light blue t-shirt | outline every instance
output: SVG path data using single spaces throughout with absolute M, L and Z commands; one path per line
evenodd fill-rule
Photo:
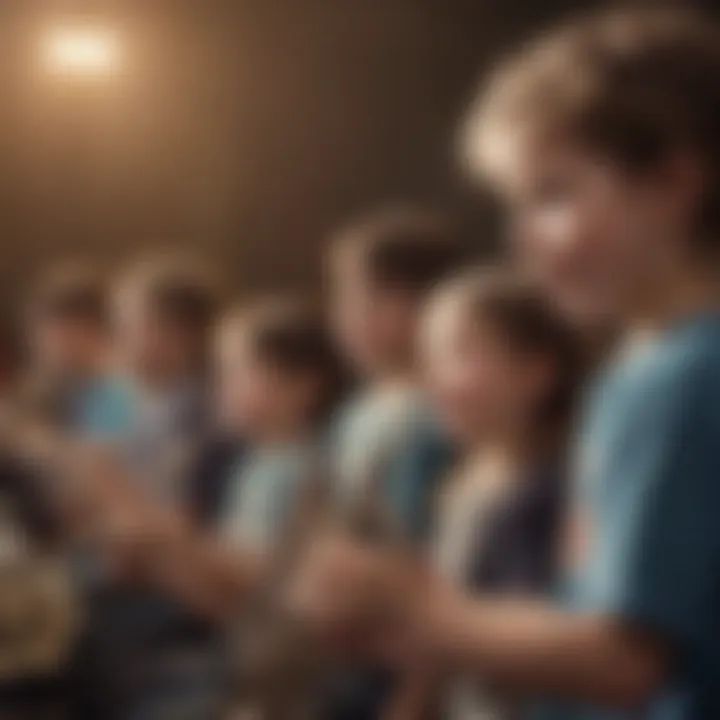
M 587 524 L 585 548 L 569 581 L 569 604 L 574 610 L 603 613 L 658 633 L 677 652 L 670 681 L 647 705 L 632 712 L 614 712 L 595 708 L 552 705 L 537 711 L 542 720 L 708 720 L 720 717 L 720 315 L 701 317 L 676 328 L 616 362 L 591 392 L 580 444 L 579 468 L 580 488 L 576 508 Z
M 337 418 L 332 440 L 338 495 L 342 503 L 353 503 L 370 485 L 381 494 L 381 500 L 400 529 L 412 539 L 423 540 L 427 535 L 432 504 L 438 483 L 454 461 L 454 448 L 441 432 L 427 397 L 416 388 L 407 386 L 387 391 L 362 393 L 347 404 Z
M 114 440 L 128 433 L 132 425 L 135 412 L 135 405 L 132 392 L 122 380 L 113 376 L 105 376 L 94 380 L 76 388 L 69 397 L 68 421 L 72 430 L 92 440 Z
M 302 490 L 312 478 L 312 473 L 317 469 L 318 449 L 311 443 L 278 447 L 252 449 L 245 453 L 234 470 L 229 489 L 229 500 L 223 521 L 223 535 L 231 545 L 262 552 L 272 550 L 281 539 L 289 517 Z

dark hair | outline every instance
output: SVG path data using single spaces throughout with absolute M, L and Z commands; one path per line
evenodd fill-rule
M 126 292 L 140 296 L 163 318 L 202 335 L 210 331 L 215 323 L 220 306 L 220 297 L 216 284 L 204 268 L 194 267 L 188 263 L 169 261 L 142 263 L 132 269 L 121 282 L 120 293 Z
M 610 11 L 571 22 L 509 60 L 492 79 L 488 93 L 481 98 L 480 115 L 471 117 L 471 133 L 478 133 L 482 154 L 491 154 L 498 137 L 518 130 L 569 139 L 605 156 L 627 170 L 641 172 L 656 167 L 675 150 L 691 151 L 703 163 L 706 183 L 695 229 L 701 241 L 715 245 L 720 227 L 720 33 L 715 22 L 687 9 L 642 7 Z
M 464 255 L 462 243 L 456 230 L 443 217 L 421 209 L 397 208 L 375 214 L 352 226 L 338 237 L 337 244 L 339 248 L 348 247 L 355 249 L 359 254 L 365 270 L 373 283 L 381 287 L 423 293 L 428 291 L 459 266 Z
M 229 327 L 239 326 L 247 333 L 252 347 L 262 361 L 270 364 L 289 374 L 312 376 L 320 381 L 322 395 L 314 412 L 316 420 L 324 420 L 334 407 L 345 384 L 344 369 L 323 315 L 313 304 L 291 298 L 274 298 L 255 302 L 230 315 L 226 322 Z
M 584 374 L 584 363 L 580 338 L 535 284 L 508 271 L 499 269 L 494 271 L 475 271 L 457 281 L 461 300 L 477 322 L 488 322 L 498 333 L 512 351 L 549 360 L 553 364 L 555 380 L 551 391 L 538 410 L 538 421 L 558 428 L 566 425 L 574 408 Z
M 81 320 L 104 328 L 108 321 L 109 314 L 107 286 L 102 276 L 92 269 L 79 266 L 65 266 L 52 269 L 37 285 L 29 303 L 31 317 L 38 319 Z

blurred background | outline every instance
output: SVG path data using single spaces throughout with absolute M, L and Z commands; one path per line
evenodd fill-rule
M 492 219 L 489 207 L 471 194 L 452 150 L 453 133 L 485 64 L 531 30 L 589 2 L 574 0 L 2 0 L 0 7 L 0 287 L 6 299 L 40 263 L 79 255 L 115 260 L 141 248 L 162 247 L 199 248 L 222 259 L 233 281 L 246 288 L 308 284 L 317 272 L 319 247 L 337 222 L 381 202 L 419 200 L 450 208 L 468 222 L 481 244 L 490 242 Z

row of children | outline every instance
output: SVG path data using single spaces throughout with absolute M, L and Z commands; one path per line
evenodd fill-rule
M 90 464 L 90 483 L 71 514 L 72 538 L 90 546 L 92 563 L 82 556 L 84 590 L 90 597 L 92 640 L 84 650 L 93 660 L 93 693 L 101 686 L 103 696 L 83 700 L 103 704 L 103 715 L 125 706 L 133 718 L 139 703 L 143 717 L 205 717 L 223 700 L 215 629 L 224 629 L 267 581 L 274 552 L 281 550 L 316 477 L 329 467 L 333 507 L 352 508 L 370 495 L 404 544 L 418 546 L 437 536 L 438 562 L 459 580 L 467 577 L 487 588 L 544 589 L 548 583 L 563 488 L 559 461 L 579 370 L 578 350 L 573 334 L 532 285 L 500 270 L 455 275 L 464 252 L 446 224 L 422 211 L 385 212 L 341 235 L 332 246 L 329 268 L 333 314 L 331 323 L 301 302 L 279 298 L 244 305 L 221 319 L 214 352 L 207 353 L 212 303 L 207 286 L 192 272 L 165 264 L 133 274 L 117 296 L 115 314 L 108 319 L 104 290 L 86 275 L 64 273 L 42 285 L 29 317 L 31 358 L 42 392 L 33 384 L 31 406 L 40 406 L 67 445 L 80 440 L 113 452 Z M 373 672 L 351 673 L 319 698 L 330 717 L 375 713 L 382 693 Z M 346 385 L 342 356 L 351 362 L 361 385 L 343 408 L 337 403 Z M 180 661 L 192 669 L 169 683 L 169 694 L 154 689 Z M 462 455 L 464 459 L 444 488 L 439 485 Z M 71 466 L 72 474 L 86 476 L 88 467 Z M 104 679 L 95 675 L 111 657 Z M 476 524 L 483 510 L 482 539 Z
M 720 165 L 720 47 L 715 26 L 689 13 L 659 10 L 631 10 L 573 23 L 528 49 L 499 72 L 471 122 L 475 156 L 511 206 L 514 270 L 459 271 L 465 254 L 447 224 L 420 211 L 389 213 L 355 226 L 334 241 L 328 260 L 330 321 L 293 298 L 247 304 L 222 319 L 216 344 L 210 342 L 217 301 L 193 268 L 145 267 L 124 283 L 114 302 L 78 278 L 49 283 L 31 306 L 28 335 L 39 384 L 29 393 L 69 446 L 83 441 L 66 474 L 85 479 L 60 514 L 61 533 L 69 537 L 87 619 L 71 666 L 73 712 L 95 718 L 211 718 L 227 711 L 222 644 L 229 627 L 261 605 L 276 604 L 304 627 L 297 651 L 307 667 L 316 648 L 334 659 L 312 699 L 289 692 L 299 666 L 275 676 L 269 703 L 245 683 L 239 705 L 274 718 L 439 717 L 648 717 L 666 720 L 720 717 L 718 502 L 716 437 L 720 426 L 720 329 L 714 248 L 718 225 L 715 171 Z M 624 339 L 584 397 L 578 429 L 572 419 L 591 344 L 610 327 Z M 331 515 L 346 517 L 369 500 L 376 528 L 320 523 L 316 481 L 327 469 Z M 565 493 L 566 443 L 577 438 L 577 473 Z M 568 582 L 557 604 L 547 597 L 560 565 Z M 348 364 L 359 383 L 350 399 L 339 405 Z M 247 621 L 237 637 L 240 648 L 248 644 Z

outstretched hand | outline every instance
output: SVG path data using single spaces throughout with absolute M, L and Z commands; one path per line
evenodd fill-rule
M 341 650 L 370 656 L 382 661 L 397 662 L 414 644 L 417 622 L 434 583 L 428 568 L 414 557 L 357 542 L 339 532 L 315 540 L 302 557 L 292 576 L 286 601 L 292 611 L 316 632 Z

